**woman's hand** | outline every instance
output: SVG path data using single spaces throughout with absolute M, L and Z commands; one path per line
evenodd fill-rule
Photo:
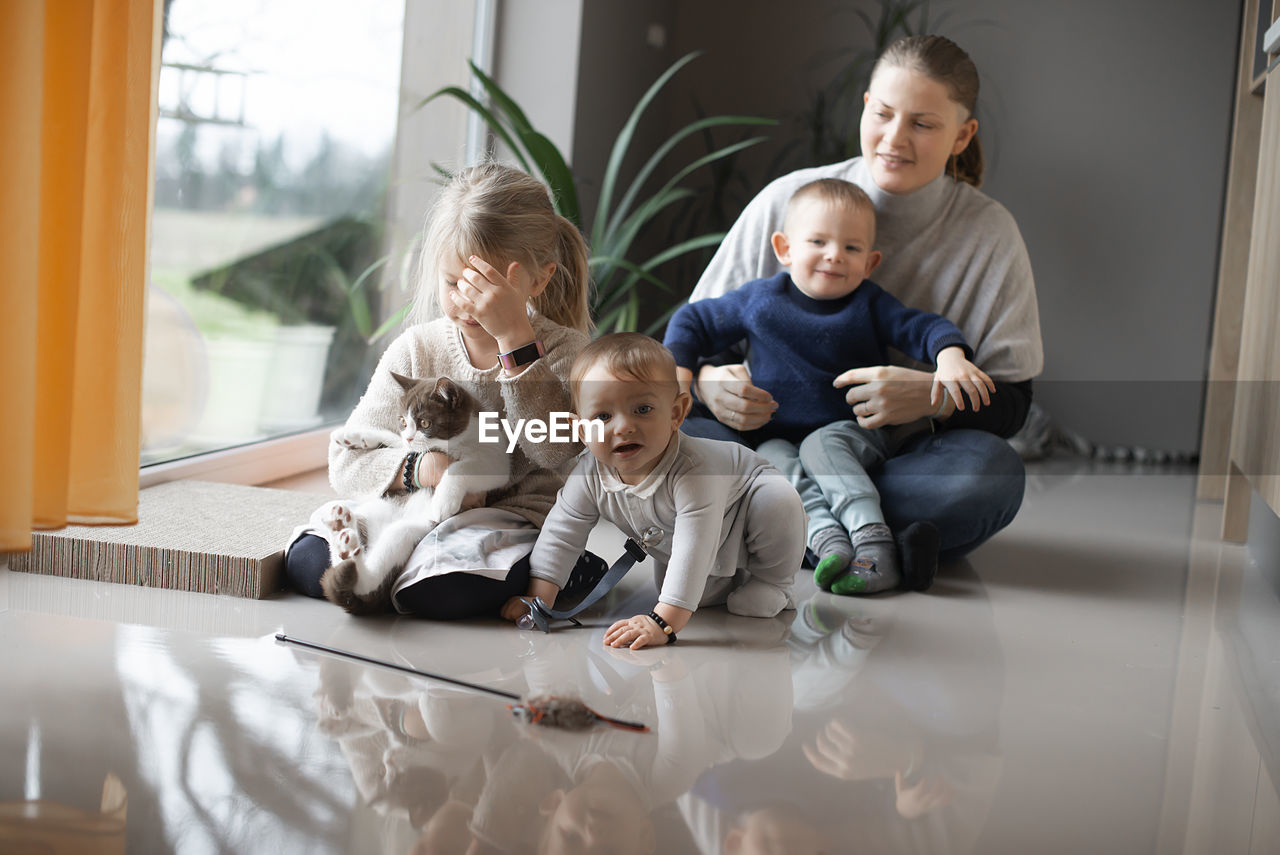
M 632 650 L 638 650 L 648 646 L 663 645 L 667 644 L 667 636 L 654 620 L 646 614 L 615 622 L 604 634 L 604 645 L 614 648 L 627 647 Z
M 895 776 L 895 807 L 900 816 L 906 819 L 915 819 L 941 807 L 951 804 L 954 797 L 954 788 L 941 776 L 936 774 L 923 776 L 918 782 L 911 785 L 906 784 L 903 772 L 898 772 Z
M 984 405 L 990 405 L 990 395 L 997 391 L 991 378 L 969 360 L 960 347 L 948 347 L 938 353 L 936 369 L 931 390 L 931 402 L 935 407 L 942 402 L 945 389 L 958 410 L 965 410 L 964 393 L 968 395 L 972 408 L 976 412 Z
M 858 424 L 865 428 L 878 428 L 890 425 L 904 424 L 936 414 L 938 404 L 930 401 L 934 374 L 897 366 L 876 366 L 848 370 L 836 377 L 832 384 L 837 388 L 851 387 L 845 397 Z M 944 417 L 950 414 L 953 405 L 949 403 Z
M 504 273 L 482 259 L 471 255 L 456 288 L 450 292 L 456 307 L 479 323 L 498 343 L 499 352 L 506 352 L 529 343 L 536 338 L 527 313 L 528 296 L 534 289 L 533 277 L 516 262 L 511 262 Z
M 722 424 L 739 431 L 748 431 L 762 427 L 771 419 L 778 406 L 769 392 L 753 385 L 747 368 L 743 363 L 723 366 L 706 365 L 699 371 L 697 383 L 697 396 Z

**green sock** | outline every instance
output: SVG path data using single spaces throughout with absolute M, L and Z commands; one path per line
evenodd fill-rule
M 832 585 L 840 580 L 839 578 L 845 571 L 849 564 L 849 558 L 840 554 L 832 553 L 821 559 L 814 571 L 814 583 L 824 590 L 833 590 Z
M 838 579 L 832 584 L 830 589 L 832 593 L 840 595 L 848 595 L 859 594 L 865 592 L 868 586 L 868 581 L 857 573 L 857 569 Z

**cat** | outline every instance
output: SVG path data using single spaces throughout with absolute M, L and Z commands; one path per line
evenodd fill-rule
M 505 487 L 510 479 L 510 461 L 501 444 L 479 442 L 479 406 L 472 396 L 448 378 L 416 379 L 390 372 L 403 391 L 400 434 L 385 429 L 335 430 L 331 440 L 352 449 L 396 448 L 423 453 L 440 450 L 452 460 L 435 488 L 422 488 L 404 497 L 376 497 L 353 502 L 342 500 L 327 503 L 313 514 L 310 527 L 329 540 L 332 565 L 321 577 L 320 584 L 326 598 L 355 616 L 392 611 L 391 593 L 417 543 L 440 522 L 458 513 L 467 495 Z

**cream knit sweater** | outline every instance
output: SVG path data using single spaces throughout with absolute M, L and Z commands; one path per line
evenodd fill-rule
M 497 366 L 481 370 L 472 366 L 458 329 L 446 318 L 414 326 L 394 340 L 380 360 L 367 389 L 345 424 L 348 430 L 379 428 L 399 432 L 401 390 L 389 372 L 420 378 L 448 377 L 474 395 L 482 411 L 495 411 L 508 420 L 536 418 L 546 420 L 551 412 L 571 410 L 566 380 L 571 363 L 588 340 L 587 335 L 533 313 L 530 318 L 536 336 L 543 341 L 547 354 L 511 379 Z M 511 457 L 512 485 L 489 493 L 486 505 L 513 512 L 540 528 L 564 479 L 554 471 L 583 450 L 578 443 L 529 442 L 522 436 Z M 356 450 L 331 442 L 329 449 L 330 484 L 342 496 L 361 498 L 384 495 L 393 485 L 406 451 L 395 448 Z

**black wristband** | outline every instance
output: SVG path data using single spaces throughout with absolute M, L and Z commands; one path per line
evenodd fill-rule
M 667 636 L 666 644 L 671 644 L 676 642 L 677 638 L 676 634 L 667 622 L 654 611 L 651 611 L 648 616 L 654 621 Z
M 414 480 L 415 469 L 420 452 L 415 451 L 410 451 L 405 458 L 403 474 L 401 479 L 406 492 L 412 493 L 419 489 Z

